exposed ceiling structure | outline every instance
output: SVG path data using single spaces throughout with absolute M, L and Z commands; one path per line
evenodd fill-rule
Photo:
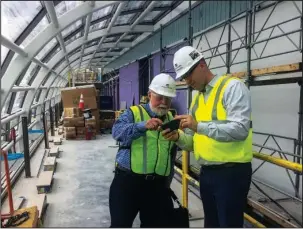
M 66 87 L 68 74 L 76 69 L 101 67 L 113 61 L 127 50 L 131 49 L 137 42 L 155 31 L 157 23 L 180 5 L 184 1 L 53 1 L 1 1 L 1 68 L 2 72 L 1 79 L 2 94 L 1 101 L 2 114 L 10 113 L 15 107 L 27 110 L 37 102 L 50 98 L 50 88 Z

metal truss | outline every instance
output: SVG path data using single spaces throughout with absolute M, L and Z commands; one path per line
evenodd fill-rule
M 147 3 L 142 6 L 142 9 L 134 10 L 122 10 L 128 7 L 126 2 L 109 1 L 103 2 L 88 1 L 64 14 L 58 18 L 54 7 L 59 2 L 48 2 L 46 1 L 41 3 L 44 5 L 42 14 L 34 19 L 36 23 L 32 23 L 27 31 L 31 31 L 41 18 L 41 15 L 46 15 L 50 23 L 47 27 L 30 42 L 25 48 L 21 48 L 12 42 L 2 36 L 2 44 L 14 52 L 16 52 L 16 57 L 9 65 L 6 69 L 1 79 L 3 87 L 3 93 L 1 99 L 1 105 L 5 102 L 11 92 L 26 91 L 26 95 L 21 109 L 25 110 L 25 116 L 30 110 L 35 96 L 43 95 L 41 84 L 45 82 L 47 75 L 56 82 L 53 73 L 59 75 L 67 82 L 66 77 L 67 73 L 72 73 L 77 68 L 75 62 L 80 67 L 86 64 L 94 64 L 95 68 L 99 64 L 105 65 L 109 60 L 106 56 L 114 57 L 119 56 L 122 52 L 114 52 L 115 47 L 126 48 L 132 47 L 132 43 L 123 41 L 124 37 L 129 33 L 140 35 L 147 32 L 150 33 L 154 31 L 154 26 L 155 21 L 159 20 L 170 10 L 178 6 L 181 3 L 177 2 L 168 7 L 155 7 L 156 2 Z M 62 31 L 81 18 L 85 23 L 83 36 L 68 43 L 64 42 L 76 34 L 80 28 L 63 38 Z M 21 78 L 31 62 L 35 63 L 40 67 L 30 81 L 30 86 L 24 87 L 16 86 Z M 92 13 L 113 5 L 114 13 L 96 20 L 92 22 Z M 130 13 L 136 13 L 136 17 L 127 25 L 116 26 L 115 22 L 119 15 L 126 15 Z M 34 58 L 53 38 L 57 39 L 57 44 L 40 60 Z M 153 20 L 153 24 L 144 22 L 141 26 L 137 24 L 152 10 L 163 12 Z M 107 20 L 106 27 L 100 30 L 89 32 L 91 25 L 103 20 Z M 123 34 L 115 43 L 104 43 L 107 36 Z M 98 45 L 94 47 L 86 47 L 88 43 L 101 38 Z M 110 49 L 103 53 L 96 52 L 101 48 Z M 53 55 L 59 45 L 62 50 Z M 15 94 L 9 102 L 13 105 L 15 98 Z M 74 52 L 79 46 L 80 48 L 79 52 Z M 47 64 L 41 61 L 49 59 Z M 58 67 L 65 59 L 65 63 Z M 49 87 L 56 87 L 53 83 Z M 23 33 L 23 40 L 26 36 Z M 61 75 L 63 71 L 63 78 Z

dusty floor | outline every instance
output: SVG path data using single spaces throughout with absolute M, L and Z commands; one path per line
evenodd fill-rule
M 117 150 L 115 142 L 110 135 L 98 136 L 97 140 L 87 141 L 83 140 L 65 141 L 59 146 L 61 151 L 60 156 L 57 160 L 57 167 L 54 176 L 52 192 L 47 195 L 48 206 L 44 218 L 43 227 L 108 227 L 110 224 L 110 219 L 108 201 L 109 187 L 113 178 L 114 162 Z M 15 199 L 23 195 L 26 199 L 32 199 L 37 197 L 36 184 L 38 178 L 36 177 L 44 154 L 44 144 L 42 142 L 37 151 L 31 160 L 31 168 L 33 177 L 28 179 L 22 178 L 18 180 L 13 190 L 13 194 Z M 203 223 L 201 219 L 203 213 L 201 201 L 191 193 L 189 193 L 189 209 L 193 216 L 200 219 L 191 221 L 191 227 L 203 227 Z M 176 179 L 172 183 L 172 187 L 176 194 L 181 199 L 181 185 Z M 137 217 L 132 227 L 138 227 L 140 223 Z M 3 204 L 2 210 L 7 209 L 7 198 Z M 22 206 L 26 206 L 26 201 Z M 25 191 L 24 187 L 27 187 Z
M 113 178 L 114 163 L 117 150 L 116 142 L 112 139 L 111 135 L 99 135 L 97 140 L 88 141 L 82 140 L 64 140 L 62 145 L 59 146 L 61 151 L 60 156 L 57 160 L 57 167 L 54 176 L 53 184 L 51 193 L 47 194 L 48 207 L 44 217 L 44 227 L 108 227 L 110 224 L 110 218 L 108 202 L 109 187 Z M 31 166 L 32 178 L 24 178 L 24 171 L 13 189 L 14 203 L 21 195 L 27 199 L 22 207 L 26 207 L 38 197 L 36 187 L 38 171 L 42 169 L 41 162 L 44 156 L 44 143 L 42 141 L 36 152 L 31 159 Z M 201 200 L 196 196 L 200 194 L 192 188 L 190 188 L 189 197 L 189 209 L 190 213 L 193 217 L 190 222 L 191 227 L 203 227 L 203 210 Z M 181 185 L 177 174 L 171 186 L 181 201 Z M 300 215 L 302 211 L 302 204 L 293 206 L 293 203 L 289 208 Z M 7 198 L 1 206 L 2 213 L 8 212 Z M 137 217 L 132 227 L 138 227 L 140 223 Z M 284 207 L 288 202 L 280 202 Z M 254 196 L 256 192 L 250 192 L 250 195 Z M 50 146 L 54 146 L 51 142 Z M 193 192 L 197 193 L 194 196 Z

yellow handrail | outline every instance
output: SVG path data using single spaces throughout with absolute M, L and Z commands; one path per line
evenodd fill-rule
M 188 208 L 188 181 L 190 181 L 192 182 L 199 187 L 200 186 L 198 181 L 197 181 L 188 174 L 188 167 L 189 163 L 188 158 L 188 152 L 186 151 L 182 151 L 182 170 L 176 167 L 177 166 L 174 167 L 175 171 L 181 175 L 182 179 L 182 205 L 187 208 Z M 244 214 L 244 218 L 249 222 L 256 227 L 261 228 L 265 228 L 265 226 L 250 216 L 245 213 Z
M 302 173 L 302 164 L 300 164 L 293 162 L 289 161 L 279 158 L 264 154 L 263 153 L 253 152 L 254 159 L 255 158 L 260 159 L 271 163 L 274 164 L 278 165 L 287 169 L 292 169 L 290 170 L 296 171 Z

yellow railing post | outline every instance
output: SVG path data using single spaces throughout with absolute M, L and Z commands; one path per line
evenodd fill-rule
M 188 172 L 188 152 L 186 151 L 182 151 L 182 184 L 182 201 L 183 207 L 188 208 L 188 178 L 187 180 Z

